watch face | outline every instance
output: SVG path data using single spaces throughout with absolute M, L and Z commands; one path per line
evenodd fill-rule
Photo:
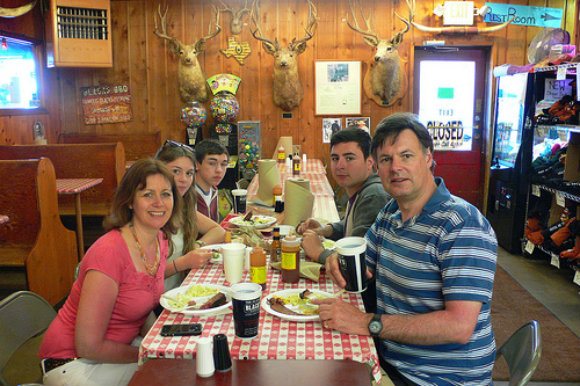
M 369 330 L 371 334 L 375 335 L 380 333 L 382 329 L 382 324 L 380 321 L 374 320 L 369 323 Z

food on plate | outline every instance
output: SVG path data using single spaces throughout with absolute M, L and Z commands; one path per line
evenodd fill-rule
M 327 297 L 307 290 L 302 291 L 281 296 L 275 295 L 270 297 L 268 300 L 270 307 L 275 311 L 290 315 L 317 315 L 319 311 L 317 305 L 311 303 L 311 299 L 323 299 Z
M 213 248 L 211 249 L 212 255 L 211 259 L 213 260 L 217 260 L 221 259 L 221 256 L 222 252 L 221 248 Z
M 208 309 L 218 307 L 227 303 L 227 299 L 225 295 L 221 292 L 219 292 L 204 303 L 198 308 L 201 309 Z
M 277 312 L 289 315 L 302 315 L 298 313 L 293 311 L 285 306 L 284 302 L 281 298 L 273 297 L 268 299 L 268 302 L 272 310 L 273 310 Z
M 215 294 L 219 293 L 219 289 L 202 285 L 192 285 L 184 292 L 176 294 L 174 297 L 164 296 L 168 303 L 170 307 L 177 309 L 191 308 L 195 308 L 198 302 L 197 298 L 202 298 L 210 296 L 214 296 Z
M 275 222 L 275 218 L 268 216 L 258 215 L 254 215 L 250 217 L 246 216 L 233 218 L 230 222 L 236 226 L 245 227 L 265 227 L 271 225 Z M 253 214 L 250 211 L 249 215 Z

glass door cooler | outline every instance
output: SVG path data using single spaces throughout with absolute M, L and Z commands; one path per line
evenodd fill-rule
M 494 123 L 493 150 L 488 196 L 487 217 L 496 232 L 499 245 L 512 253 L 520 253 L 525 221 L 526 203 L 529 184 L 529 169 L 532 157 L 533 127 L 532 121 L 534 110 L 533 74 L 525 73 L 502 76 L 497 78 L 497 90 Z

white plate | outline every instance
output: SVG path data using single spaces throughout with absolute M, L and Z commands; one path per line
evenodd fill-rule
M 213 284 L 203 284 L 203 287 L 214 288 L 225 294 L 227 300 L 226 304 L 214 308 L 199 310 L 191 309 L 175 308 L 170 305 L 168 298 L 176 297 L 179 294 L 185 293 L 192 285 L 184 286 L 179 287 L 166 292 L 160 297 L 160 305 L 170 312 L 179 313 L 190 316 L 198 316 L 216 312 L 217 311 L 223 310 L 231 306 L 231 300 L 230 289 L 225 286 Z M 214 295 L 197 298 L 191 298 L 202 303 Z
M 311 315 L 291 315 L 278 312 L 272 309 L 268 301 L 271 298 L 275 296 L 282 297 L 302 292 L 305 290 L 303 289 L 295 288 L 293 289 L 288 289 L 275 292 L 270 294 L 263 299 L 261 303 L 262 308 L 268 313 L 275 316 L 285 320 L 300 322 L 317 321 L 319 320 L 319 314 Z M 318 290 L 314 289 L 310 291 L 318 295 L 325 297 L 332 297 L 332 294 Z
M 270 216 L 260 215 L 253 215 L 251 221 L 244 221 L 243 216 L 236 217 L 230 220 L 230 223 L 239 226 L 246 226 L 253 227 L 257 229 L 267 228 L 276 223 L 276 218 Z
M 221 253 L 217 252 L 215 256 L 215 257 L 210 258 L 209 262 L 215 264 L 224 262 L 223 261 L 223 256 Z M 221 244 L 217 244 L 207 245 L 203 247 L 199 248 L 202 249 L 220 249 L 225 245 L 227 244 L 223 243 Z

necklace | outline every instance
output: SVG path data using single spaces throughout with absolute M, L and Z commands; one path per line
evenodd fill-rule
M 155 260 L 151 263 L 147 262 L 146 256 L 132 223 L 130 223 L 129 228 L 140 253 L 140 257 L 143 262 L 145 266 L 146 271 L 149 275 L 154 276 L 157 272 L 160 260 L 160 253 L 159 242 L 157 238 L 156 239 L 157 246 L 156 251 L 156 255 Z

